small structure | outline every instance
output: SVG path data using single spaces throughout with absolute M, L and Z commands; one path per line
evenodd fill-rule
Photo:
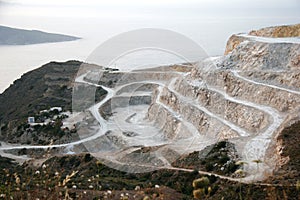
M 35 123 L 35 118 L 33 117 L 28 117 L 28 124 L 32 124 Z

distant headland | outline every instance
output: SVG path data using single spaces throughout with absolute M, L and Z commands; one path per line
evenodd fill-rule
M 32 44 L 49 43 L 62 42 L 67 41 L 71 41 L 81 39 L 78 37 L 61 34 L 43 32 L 38 30 L 29 30 L 14 28 L 9 27 L 0 25 L 0 45 L 27 45 Z

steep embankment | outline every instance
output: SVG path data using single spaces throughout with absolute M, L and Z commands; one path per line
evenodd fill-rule
M 296 183 L 299 169 L 298 159 L 297 150 L 299 146 L 297 142 L 300 134 L 298 129 L 299 125 L 300 85 L 300 24 L 295 25 L 264 28 L 256 31 L 252 31 L 248 34 L 243 34 L 233 35 L 227 43 L 226 56 L 219 63 L 219 67 L 234 69 L 233 73 L 228 74 L 226 77 L 228 84 L 224 85 L 231 94 L 240 98 L 247 99 L 262 105 L 269 106 L 282 116 L 281 123 L 277 124 L 277 129 L 270 135 L 272 138 L 267 149 L 265 162 L 269 163 L 273 163 L 275 176 L 271 178 L 273 182 L 284 182 L 287 178 L 289 183 Z
M 272 144 L 269 150 L 269 155 L 276 153 L 277 157 L 275 157 L 275 161 L 277 164 L 276 170 L 275 168 L 274 173 L 268 180 L 269 182 L 276 183 L 281 183 L 286 185 L 291 184 L 297 184 L 297 181 L 299 181 L 300 173 L 300 144 L 299 146 L 300 138 L 300 127 L 299 110 L 296 115 L 288 119 L 285 124 L 283 124 L 282 130 L 272 142 Z

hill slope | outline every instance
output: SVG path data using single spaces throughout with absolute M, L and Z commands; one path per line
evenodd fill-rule
M 72 36 L 60 34 L 49 33 L 36 30 L 28 30 L 12 28 L 4 26 L 0 26 L 0 45 L 26 45 L 30 44 L 49 43 L 57 42 L 70 41 L 80 39 L 80 38 Z
M 27 73 L 13 83 L 4 93 L 0 94 L 0 119 L 3 122 L 8 122 L 12 120 L 19 120 L 28 116 L 29 112 L 33 112 L 37 110 L 45 109 L 50 106 L 59 106 L 71 108 L 72 84 L 73 80 L 76 75 L 81 63 L 77 61 L 69 61 L 64 63 L 52 62 L 42 66 L 42 67 Z

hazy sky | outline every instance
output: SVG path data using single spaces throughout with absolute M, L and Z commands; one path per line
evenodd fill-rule
M 300 5 L 300 0 L 212 0 L 130 0 L 0 0 L 0 11 L 2 16 L 42 16 L 80 18 L 99 17 L 116 18 L 147 17 L 151 18 L 160 17 L 189 17 L 210 16 L 221 15 L 225 17 L 254 17 L 258 16 L 275 17 L 299 17 Z

